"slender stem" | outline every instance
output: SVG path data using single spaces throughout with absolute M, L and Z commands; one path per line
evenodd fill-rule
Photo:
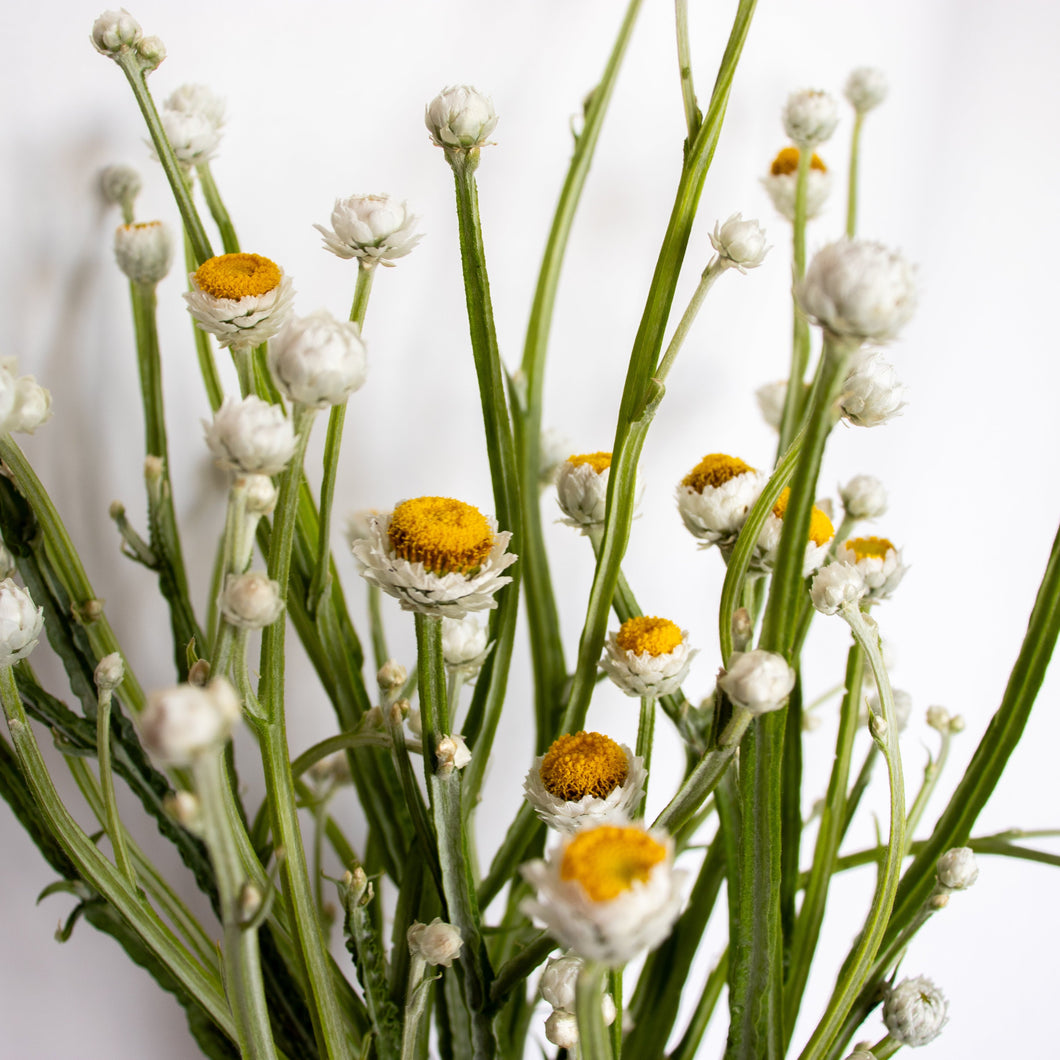
M 239 240 L 229 214 L 214 180 L 209 162 L 200 163 L 196 168 L 208 207 L 221 235 L 224 252 L 228 254 L 240 252 Z
M 651 764 L 655 723 L 656 701 L 654 697 L 641 697 L 640 712 L 635 754 L 642 758 L 647 775 L 644 784 L 644 797 L 634 812 L 635 817 L 643 817 L 646 809 L 648 783 L 651 777 Z
M 702 116 L 698 106 L 693 81 L 688 22 L 688 0 L 675 0 L 675 12 L 678 62 L 683 102 L 689 143 L 695 138 Z
M 670 1055 L 670 1060 L 693 1060 L 698 1055 L 700 1043 L 719 1000 L 728 975 L 728 950 L 726 950 L 710 973 L 686 1031 L 676 1049 Z
M 418 1060 L 419 1052 L 417 1046 L 421 1020 L 426 1006 L 427 996 L 431 980 L 424 980 L 424 974 L 427 966 L 425 960 L 421 957 L 413 955 L 410 960 L 408 974 L 400 1056 L 402 1060 Z
M 223 400 L 223 389 L 217 367 L 209 335 L 192 320 L 191 324 L 200 371 L 212 412 L 216 412 Z M 184 247 L 186 270 L 189 274 L 194 272 L 197 266 L 195 250 L 185 230 L 184 237 Z
M 579 1046 L 586 1060 L 610 1060 L 613 1056 L 610 1037 L 603 1018 L 602 1006 L 604 985 L 607 972 L 606 966 L 596 961 L 586 960 L 578 976 L 575 1002 L 578 1028 Z
M 556 948 L 556 944 L 547 933 L 543 932 L 524 946 L 508 961 L 498 969 L 491 987 L 491 1005 L 498 1011 L 504 1004 L 513 990 L 527 979 L 548 957 Z
M 115 793 L 110 744 L 110 720 L 112 692 L 109 687 L 99 688 L 97 710 L 97 754 L 100 785 L 105 816 L 105 826 L 113 848 L 116 864 L 132 888 L 137 888 L 137 877 L 127 849 L 125 831 L 121 824 Z
M 846 221 L 846 237 L 852 240 L 856 233 L 857 222 L 858 200 L 859 157 L 860 139 L 864 115 L 861 111 L 856 110 L 851 140 Z
M 717 278 L 728 269 L 718 256 L 715 256 L 704 270 L 700 280 L 656 369 L 653 377 L 660 383 L 664 383 L 683 344 L 710 290 Z
M 607 981 L 615 1008 L 615 1017 L 610 1026 L 610 1043 L 614 1060 L 620 1060 L 622 1054 L 623 1034 L 623 968 L 610 969 Z
M 934 791 L 948 758 L 952 737 L 951 731 L 947 728 L 941 734 L 940 749 L 937 757 L 932 759 L 930 755 L 924 770 L 924 780 L 907 815 L 906 831 L 909 838 L 913 836 Z

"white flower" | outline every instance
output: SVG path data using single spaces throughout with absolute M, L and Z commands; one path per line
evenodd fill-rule
M 201 113 L 163 109 L 160 116 L 164 131 L 176 157 L 184 166 L 193 167 L 209 162 L 215 155 L 219 147 L 221 139 L 221 130 Z
M 840 400 L 840 408 L 846 419 L 855 426 L 870 427 L 884 424 L 899 414 L 906 404 L 904 397 L 907 389 L 899 382 L 893 366 L 877 350 L 861 349 L 852 356 Z
M 169 273 L 173 252 L 172 241 L 168 228 L 160 221 L 122 225 L 116 229 L 114 241 L 114 254 L 120 269 L 131 280 L 142 285 L 155 286 Z
M 604 524 L 606 501 L 611 455 L 608 451 L 588 454 L 572 455 L 559 465 L 556 475 L 557 501 L 566 518 L 562 521 L 567 525 L 583 529 Z
M 783 126 L 790 139 L 801 148 L 813 148 L 831 137 L 838 122 L 838 107 L 836 99 L 828 93 L 817 90 L 799 90 L 790 94 L 782 111 Z
M 609 636 L 605 644 L 605 653 L 600 665 L 622 691 L 631 696 L 656 698 L 673 693 L 682 685 L 696 651 L 689 648 L 687 632 L 668 619 L 651 616 L 638 616 L 628 620 Z
M 559 736 L 543 756 L 536 757 L 524 783 L 524 793 L 539 819 L 560 832 L 573 833 L 588 824 L 627 819 L 633 816 L 642 798 L 647 774 L 641 757 L 635 756 L 627 745 L 621 745 L 599 733 L 581 732 Z
M 94 22 L 91 33 L 92 43 L 100 53 L 112 57 L 117 56 L 123 49 L 134 46 L 142 39 L 143 35 L 140 25 L 126 9 L 122 8 L 117 11 L 109 10 L 100 15 Z
M 195 83 L 187 83 L 180 86 L 171 93 L 164 102 L 164 109 L 174 112 L 199 115 L 216 128 L 223 126 L 225 117 L 225 100 L 206 85 Z
M 737 458 L 714 452 L 705 456 L 681 482 L 676 491 L 676 498 L 680 515 L 687 529 L 705 547 L 717 544 L 724 553 L 731 550 L 751 508 L 762 492 L 768 477 Z
M 143 745 L 150 754 L 161 762 L 177 766 L 189 766 L 203 754 L 223 747 L 229 738 L 233 727 L 241 720 L 241 704 L 237 692 L 224 677 L 215 677 L 204 687 L 186 684 L 150 693 L 144 710 L 138 718 L 138 726 Z
M 577 1017 L 573 1010 L 555 1009 L 546 1020 L 544 1029 L 547 1041 L 559 1047 L 570 1050 L 577 1046 L 579 1039 Z M 611 1025 L 616 1017 L 616 1008 L 611 994 L 604 994 L 601 1000 L 602 1013 L 605 1025 Z
M 353 541 L 352 550 L 365 578 L 399 601 L 402 609 L 440 617 L 462 618 L 466 613 L 496 607 L 495 592 L 512 580 L 501 573 L 518 558 L 506 551 L 512 533 L 496 531 L 496 523 L 470 505 L 449 498 L 423 497 L 401 502 L 392 513 L 370 519 L 369 538 Z
M 539 983 L 539 991 L 543 1000 L 555 1009 L 574 1010 L 576 1002 L 576 987 L 578 977 L 584 965 L 583 959 L 571 952 L 561 957 L 548 959 Z
M 751 557 L 750 569 L 761 573 L 772 571 L 783 531 L 783 521 L 790 497 L 790 488 L 785 486 L 771 512 L 767 516 Z M 804 553 L 802 573 L 805 578 L 826 562 L 834 534 L 834 527 L 823 507 L 814 506 L 812 510 L 806 547 Z
M 466 680 L 473 680 L 480 670 L 489 652 L 488 629 L 470 615 L 460 619 L 446 617 L 442 618 L 442 648 L 445 665 L 448 672 L 452 674 L 459 674 Z
M 460 770 L 464 768 L 470 763 L 472 756 L 462 735 L 458 734 L 443 735 L 438 741 L 435 748 L 436 768 L 436 774 L 440 776 L 448 776 L 455 770 Z
M 882 516 L 887 510 L 888 500 L 885 487 L 881 481 L 873 476 L 862 474 L 854 477 L 845 485 L 839 487 L 838 491 L 847 517 L 853 520 L 870 520 Z
M 448 86 L 426 106 L 425 122 L 433 142 L 439 147 L 468 149 L 484 146 L 497 123 L 498 119 L 491 98 L 470 86 Z
M 191 314 L 200 327 L 216 337 L 220 346 L 254 346 L 265 342 L 283 327 L 290 314 L 294 293 L 290 280 L 274 262 L 258 254 L 237 253 L 221 255 L 207 260 L 190 277 L 193 290 L 183 293 Z
M 32 375 L 25 375 L 16 379 L 14 389 L 14 405 L 6 421 L 5 427 L 7 431 L 33 434 L 36 428 L 49 421 L 52 416 L 52 401 L 50 392 L 38 383 Z
M 422 235 L 414 231 L 418 218 L 410 213 L 405 202 L 399 202 L 390 195 L 353 195 L 335 200 L 331 218 L 332 231 L 317 223 L 313 226 L 322 234 L 326 248 L 339 257 L 345 259 L 357 258 L 364 266 L 376 265 L 393 266 L 396 259 L 406 256 L 422 240 Z
M 781 150 L 771 164 L 770 171 L 761 182 L 779 213 L 790 221 L 794 221 L 798 165 L 800 153 L 797 147 L 786 147 Z M 806 217 L 809 221 L 821 212 L 831 190 L 832 178 L 824 163 L 817 155 L 813 153 L 807 176 L 806 189 Z
M 654 948 L 667 937 L 683 906 L 681 890 L 685 874 L 673 869 L 673 840 L 664 832 L 646 829 L 641 824 L 613 823 L 587 826 L 573 836 L 564 837 L 545 860 L 535 860 L 521 866 L 521 874 L 537 890 L 537 899 L 522 902 L 521 911 L 541 921 L 553 938 L 586 959 L 620 967 L 645 950 Z
M 142 186 L 141 176 L 134 167 L 121 164 L 115 164 L 103 168 L 99 175 L 99 186 L 105 202 L 120 206 L 131 213 L 132 205 L 140 191 Z
M 268 353 L 269 367 L 280 390 L 292 401 L 317 409 L 340 404 L 363 385 L 366 375 L 366 353 L 358 323 L 351 321 L 339 321 L 326 310 L 320 309 L 304 317 L 293 318 L 270 342 Z
M 973 850 L 968 847 L 958 847 L 949 850 L 939 858 L 936 867 L 937 882 L 948 890 L 963 890 L 972 886 L 978 878 L 979 870 Z
M 906 691 L 899 689 L 892 689 L 896 722 L 900 732 L 905 729 L 912 714 L 913 704 L 912 696 Z M 877 689 L 874 687 L 866 693 L 865 700 L 868 711 L 882 718 L 882 710 Z
M 436 916 L 429 925 L 416 921 L 407 930 L 407 940 L 411 953 L 433 966 L 451 967 L 453 960 L 459 957 L 463 942 L 458 929 Z
M 7 578 L 0 582 L 0 665 L 9 666 L 30 654 L 37 644 L 43 628 L 43 608 L 35 605 L 28 592 Z
M 356 541 L 369 539 L 372 535 L 371 526 L 371 520 L 382 514 L 378 509 L 370 508 L 355 511 L 347 516 L 345 527 L 346 538 L 351 547 Z
M 874 601 L 888 598 L 898 586 L 908 569 L 902 562 L 901 550 L 896 548 L 887 538 L 871 536 L 849 539 L 839 546 L 835 556 L 839 562 L 853 565 L 860 573 L 867 589 L 867 599 Z
M 928 1044 L 938 1036 L 948 1019 L 947 1012 L 948 1004 L 942 993 L 931 980 L 923 976 L 903 979 L 896 987 L 888 991 L 884 1001 L 882 1015 L 885 1026 L 893 1039 L 902 1045 L 918 1047 Z
M 914 271 L 901 255 L 879 243 L 863 240 L 842 239 L 825 246 L 813 258 L 804 277 L 795 287 L 795 296 L 803 314 L 835 337 L 858 342 L 873 341 L 883 343 L 894 339 L 912 316 L 916 303 Z
M 857 606 L 858 601 L 869 591 L 865 581 L 857 567 L 845 562 L 833 562 L 825 565 L 815 574 L 811 588 L 811 599 L 815 608 L 823 614 L 832 615 L 844 607 Z
M 852 71 L 845 84 L 844 93 L 847 100 L 859 114 L 863 114 L 879 105 L 886 98 L 888 91 L 888 83 L 883 70 L 871 67 L 859 67 Z
M 710 238 L 713 246 L 722 261 L 727 265 L 744 272 L 760 265 L 769 249 L 767 245 L 765 232 L 756 220 L 743 221 L 741 212 L 732 215 L 724 222 L 716 222 L 714 231 Z
M 252 474 L 273 475 L 281 472 L 293 455 L 296 443 L 292 425 L 279 406 L 272 405 L 253 395 L 242 399 L 226 397 L 214 416 L 212 423 L 203 422 L 206 441 L 220 468 Z
M 241 574 L 228 574 L 219 602 L 221 613 L 229 623 L 241 629 L 261 629 L 277 620 L 283 612 L 284 603 L 281 597 L 279 583 L 270 579 L 264 571 L 248 571 Z
M 779 653 L 756 649 L 748 652 L 732 652 L 728 668 L 718 679 L 718 685 L 735 705 L 746 709 L 756 716 L 779 709 L 784 705 L 794 685 L 796 673 Z

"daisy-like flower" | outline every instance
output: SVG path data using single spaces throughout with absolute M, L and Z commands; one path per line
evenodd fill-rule
M 560 464 L 556 476 L 557 501 L 566 518 L 561 521 L 567 525 L 583 529 L 602 525 L 605 519 L 607 487 L 612 454 L 608 452 L 597 452 L 588 454 L 572 455 Z
M 888 991 L 883 1004 L 882 1017 L 890 1036 L 899 1043 L 911 1047 L 919 1047 L 929 1043 L 938 1037 L 947 1021 L 948 1002 L 937 986 L 928 977 L 919 976 L 905 979 Z
M 901 550 L 895 547 L 887 538 L 869 536 L 847 539 L 837 550 L 835 559 L 855 567 L 861 575 L 867 588 L 866 598 L 872 602 L 890 597 L 904 576 L 908 568 L 902 562 Z
M 741 212 L 732 215 L 723 223 L 718 221 L 710 238 L 712 245 L 724 264 L 741 272 L 745 272 L 760 265 L 769 249 L 764 231 L 756 220 L 743 221 Z
M 366 351 L 357 322 L 336 319 L 324 308 L 305 316 L 292 319 L 270 342 L 268 353 L 268 365 L 279 388 L 292 402 L 319 409 L 340 404 L 363 385 L 366 377 Z
M 886 513 L 888 500 L 885 486 L 879 479 L 869 475 L 857 475 L 845 485 L 839 487 L 839 494 L 847 517 L 856 520 L 871 520 L 879 517 Z
M 29 655 L 38 643 L 44 625 L 43 608 L 35 605 L 29 593 L 7 577 L 0 584 L 0 665 L 10 666 Z
M 679 688 L 687 675 L 691 661 L 696 652 L 688 647 L 688 634 L 668 619 L 651 616 L 629 618 L 605 643 L 605 654 L 600 664 L 620 689 L 628 695 L 638 697 L 658 697 L 671 694 Z
M 719 453 L 707 454 L 684 478 L 675 492 L 678 508 L 685 526 L 704 548 L 716 544 L 726 554 L 731 550 L 751 508 L 762 492 L 768 477 L 738 458 Z
M 566 833 L 574 833 L 587 824 L 631 817 L 642 799 L 646 774 L 642 758 L 634 755 L 628 746 L 619 744 L 601 733 L 584 732 L 561 735 L 549 748 L 545 755 L 536 758 L 524 782 L 525 795 L 538 817 L 551 827 Z
M 114 253 L 120 269 L 132 281 L 145 286 L 155 286 L 168 274 L 172 260 L 172 241 L 168 228 L 160 221 L 121 225 L 115 232 Z
M 402 609 L 439 617 L 462 618 L 466 613 L 496 607 L 495 592 L 512 580 L 501 573 L 518 558 L 506 551 L 512 534 L 497 531 L 496 523 L 469 504 L 449 498 L 428 496 L 403 501 L 388 515 L 376 516 L 369 521 L 369 536 L 353 542 L 352 550 L 365 578 L 399 601 Z
M 859 67 L 852 71 L 843 87 L 845 97 L 858 114 L 863 114 L 874 108 L 884 101 L 888 92 L 888 83 L 883 70 L 871 67 Z
M 489 653 L 488 629 L 472 617 L 468 616 L 461 619 L 442 618 L 442 650 L 447 673 L 461 675 L 464 680 L 471 681 L 477 676 Z
M 203 422 L 207 444 L 220 468 L 249 474 L 274 475 L 281 472 L 293 455 L 296 443 L 293 427 L 281 408 L 252 395 L 242 399 L 226 397 L 216 412 L 212 423 Z
M 434 144 L 447 149 L 473 149 L 487 144 L 489 136 L 497 124 L 498 118 L 491 98 L 470 86 L 448 86 L 426 106 L 425 122 Z
M 840 407 L 844 417 L 852 424 L 863 427 L 872 427 L 884 424 L 899 414 L 906 404 L 904 397 L 907 390 L 899 381 L 892 365 L 877 350 L 863 349 L 855 352 L 851 359 L 840 400 Z
M 798 90 L 790 94 L 782 111 L 782 120 L 785 131 L 792 141 L 801 148 L 813 148 L 831 137 L 838 122 L 838 106 L 834 97 L 822 90 Z
M 666 833 L 627 823 L 609 823 L 582 828 L 576 835 L 564 838 L 545 860 L 534 860 L 521 867 L 522 876 L 537 890 L 537 899 L 523 902 L 523 912 L 540 920 L 555 939 L 584 958 L 619 968 L 646 949 L 654 948 L 667 937 L 684 904 L 681 890 L 685 873 L 673 869 L 673 841 Z
M 790 221 L 794 221 L 797 174 L 800 153 L 798 148 L 789 146 L 782 149 L 771 164 L 769 173 L 762 179 L 762 183 L 779 213 Z M 823 161 L 814 152 L 807 177 L 806 196 L 806 216 L 808 221 L 817 216 L 823 208 L 831 189 L 832 178 Z
M 790 487 L 785 487 L 767 518 L 751 557 L 751 569 L 760 572 L 772 572 L 783 529 L 783 520 L 790 498 Z M 835 533 L 833 525 L 829 517 L 820 507 L 814 506 L 812 510 L 808 537 L 803 564 L 803 577 L 807 576 L 826 561 L 830 545 Z
M 409 212 L 405 202 L 398 202 L 392 195 L 354 195 L 336 200 L 331 216 L 332 230 L 316 223 L 314 227 L 322 234 L 325 247 L 338 257 L 345 259 L 358 259 L 365 268 L 377 264 L 389 267 L 394 266 L 396 259 L 406 256 L 423 238 L 415 229 L 418 218 Z
M 743 708 L 756 716 L 779 709 L 784 706 L 795 682 L 796 675 L 783 656 L 771 651 L 757 649 L 747 652 L 733 652 L 727 670 L 718 678 L 718 685 L 735 705 Z
M 189 277 L 194 289 L 183 294 L 191 314 L 202 329 L 214 335 L 222 347 L 259 345 L 275 335 L 285 324 L 290 314 L 294 293 L 290 280 L 274 262 L 258 254 L 236 253 L 217 256 L 206 261 Z

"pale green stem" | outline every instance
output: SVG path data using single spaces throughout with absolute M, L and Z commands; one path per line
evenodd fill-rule
M 620 1060 L 622 1054 L 623 1036 L 623 968 L 617 968 L 610 971 L 608 978 L 608 983 L 615 1007 L 615 1017 L 610 1026 L 610 1041 L 614 1060 Z
M 209 335 L 193 321 L 191 323 L 200 370 L 212 412 L 216 412 L 222 402 L 224 394 Z M 197 263 L 194 250 L 186 231 L 184 237 L 185 262 L 186 272 L 190 274 L 196 271 Z
M 209 209 L 221 235 L 224 252 L 230 254 L 239 252 L 240 248 L 239 240 L 229 214 L 214 180 L 209 161 L 200 164 L 196 167 L 201 187 Z
M 410 957 L 401 1045 L 401 1060 L 418 1060 L 417 1040 L 419 1035 L 420 1022 L 424 1013 L 431 980 L 425 980 L 426 960 L 414 954 Z
M 121 824 L 116 799 L 111 759 L 110 738 L 110 718 L 112 698 L 112 690 L 109 686 L 98 689 L 97 714 L 97 754 L 100 784 L 105 814 L 105 827 L 113 848 L 116 864 L 134 890 L 137 886 L 137 877 L 125 842 L 125 831 Z
M 924 779 L 920 789 L 908 813 L 906 826 L 907 840 L 911 840 L 936 787 L 948 757 L 952 738 L 951 731 L 947 728 L 941 734 L 940 749 L 937 757 L 932 759 L 930 755 L 924 771 Z
M 316 763 L 336 752 L 358 747 L 377 747 L 388 748 L 392 745 L 390 737 L 385 732 L 370 731 L 362 732 L 341 733 L 317 743 L 298 756 L 292 763 L 292 773 L 296 779 L 300 777 Z M 414 753 L 419 753 L 422 749 L 419 741 L 404 738 L 403 746 Z
M 701 115 L 696 98 L 693 81 L 688 21 L 688 0 L 675 0 L 675 13 L 678 63 L 684 109 L 689 141 L 693 140 L 697 132 L 701 119 Z
M 727 265 L 716 255 L 705 269 L 685 311 L 682 316 L 667 348 L 660 360 L 654 375 L 655 380 L 660 383 L 664 383 L 683 344 L 710 290 L 717 278 L 726 271 Z
M 864 114 L 860 111 L 856 111 L 851 140 L 846 221 L 846 237 L 852 240 L 856 233 L 857 222 L 858 200 L 859 157 L 860 139 Z
M 634 810 L 634 816 L 638 818 L 643 817 L 646 809 L 648 784 L 651 778 L 651 764 L 654 734 L 656 703 L 655 697 L 642 697 L 635 754 L 642 758 L 647 775 L 645 779 L 643 799 Z
M 610 1037 L 603 1018 L 602 1005 L 604 984 L 608 968 L 598 962 L 586 960 L 578 976 L 576 991 L 576 1012 L 579 1036 L 579 1045 L 585 1060 L 608 1060 L 613 1056 Z

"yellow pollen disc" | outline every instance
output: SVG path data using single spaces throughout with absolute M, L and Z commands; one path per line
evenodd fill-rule
M 653 657 L 670 654 L 683 642 L 682 632 L 678 626 L 668 619 L 642 616 L 631 618 L 622 624 L 616 636 L 616 644 L 623 650 L 638 655 L 646 652 Z
M 556 798 L 575 802 L 588 795 L 603 799 L 627 780 L 628 764 L 625 753 L 619 745 L 603 734 L 582 731 L 578 733 L 561 735 L 549 748 L 543 759 L 539 772 L 544 788 Z
M 884 559 L 889 551 L 895 550 L 891 541 L 885 538 L 871 536 L 860 538 L 851 539 L 846 542 L 846 547 L 853 551 L 858 561 L 868 558 L 877 558 Z
M 770 171 L 772 175 L 778 176 L 791 174 L 797 171 L 800 154 L 798 147 L 788 146 L 781 150 L 771 164 Z M 827 167 L 815 152 L 811 157 L 810 168 L 826 173 Z
M 610 468 L 612 456 L 611 452 L 596 452 L 589 454 L 571 455 L 567 461 L 572 467 L 578 467 L 584 465 L 589 465 L 597 475 Z
M 140 222 L 122 225 L 122 229 L 129 232 L 134 231 L 140 231 L 160 227 L 162 226 L 162 222 L 157 220 L 148 222 Z
M 716 488 L 742 474 L 756 470 L 738 458 L 718 453 L 706 455 L 681 482 L 682 486 L 691 488 L 701 494 L 707 486 Z
M 605 825 L 579 832 L 567 846 L 560 865 L 561 880 L 576 880 L 582 885 L 591 900 L 598 902 L 610 901 L 631 888 L 635 882 L 644 882 L 649 879 L 652 869 L 666 858 L 666 848 L 639 828 Z
M 257 254 L 235 253 L 213 257 L 202 264 L 194 274 L 195 282 L 200 290 L 216 298 L 237 300 L 247 297 L 264 295 L 279 286 L 282 276 L 280 268 L 269 259 Z
M 489 556 L 494 544 L 495 536 L 486 517 L 475 507 L 457 500 L 441 497 L 421 497 L 401 502 L 392 513 L 388 533 L 389 543 L 396 554 L 407 561 L 422 563 L 426 570 L 439 575 L 456 572 L 468 575 L 475 573 Z
M 818 546 L 824 545 L 834 537 L 834 527 L 827 515 L 819 508 L 814 505 L 811 515 L 808 539 Z M 790 487 L 784 487 L 773 508 L 773 514 L 783 520 L 790 498 Z

